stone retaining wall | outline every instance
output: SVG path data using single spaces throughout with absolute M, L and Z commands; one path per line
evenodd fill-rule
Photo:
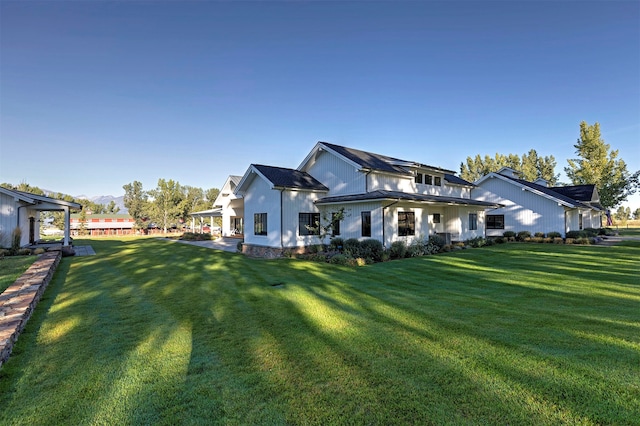
M 50 251 L 41 255 L 22 276 L 18 279 L 0 295 L 0 367 L 9 358 L 14 344 L 27 322 L 50 281 L 62 256 L 61 251 Z

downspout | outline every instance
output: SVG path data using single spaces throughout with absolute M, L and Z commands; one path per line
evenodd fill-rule
M 385 209 L 399 203 L 400 200 L 399 199 L 385 206 L 383 206 L 382 211 L 382 231 L 383 247 L 385 244 L 386 239 L 385 234 Z
M 283 187 L 280 191 L 280 241 L 281 249 L 284 250 L 283 235 L 284 228 L 283 207 L 284 207 L 283 198 L 284 189 Z

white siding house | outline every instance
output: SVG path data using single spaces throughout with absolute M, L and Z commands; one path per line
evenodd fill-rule
M 455 176 L 453 171 L 323 142 L 318 142 L 296 170 L 260 165 L 251 165 L 236 188 L 236 195 L 243 198 L 245 227 L 243 251 L 262 256 L 271 249 L 275 255 L 286 249 L 299 249 L 319 243 L 326 243 L 321 232 L 308 229 L 318 222 L 324 226 L 332 223 L 332 214 L 344 211 L 344 218 L 332 228 L 332 234 L 344 238 L 375 238 L 388 247 L 393 241 L 401 240 L 409 243 L 414 239 L 438 233 L 448 240 L 464 240 L 484 235 L 484 209 L 498 207 L 497 203 L 473 200 L 470 196 L 473 185 Z
M 501 236 L 507 231 L 529 231 L 532 235 L 537 232 L 547 233 L 558 232 L 564 236 L 569 231 L 587 228 L 600 228 L 601 222 L 602 208 L 599 204 L 599 198 L 594 185 L 589 185 L 558 187 L 548 187 L 543 180 L 530 182 L 520 179 L 516 171 L 509 168 L 503 168 L 498 172 L 489 174 L 476 181 L 475 186 L 471 191 L 471 195 L 474 199 L 496 203 L 503 206 L 486 210 L 486 236 Z
M 0 247 L 10 247 L 12 234 L 15 228 L 21 228 L 21 236 L 20 247 L 35 243 L 39 239 L 40 229 L 40 211 L 64 211 L 64 231 L 63 246 L 71 245 L 70 234 L 70 210 L 79 210 L 83 207 L 77 203 L 54 199 L 49 197 L 18 191 L 0 187 Z

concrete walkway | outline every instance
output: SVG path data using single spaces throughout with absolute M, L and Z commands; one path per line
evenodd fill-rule
M 198 246 L 213 249 L 225 251 L 230 252 L 237 252 L 237 243 L 242 240 L 232 238 L 220 238 L 216 240 L 200 241 L 191 241 L 181 240 L 167 239 L 170 241 Z

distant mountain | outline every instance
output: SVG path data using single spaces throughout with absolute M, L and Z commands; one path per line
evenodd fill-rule
M 81 195 L 73 197 L 79 199 L 87 199 L 97 204 L 108 205 L 112 201 L 114 201 L 115 205 L 120 208 L 117 214 L 127 214 L 128 212 L 127 208 L 124 205 L 124 196 L 115 197 L 110 195 L 102 196 L 87 197 L 86 195 Z

